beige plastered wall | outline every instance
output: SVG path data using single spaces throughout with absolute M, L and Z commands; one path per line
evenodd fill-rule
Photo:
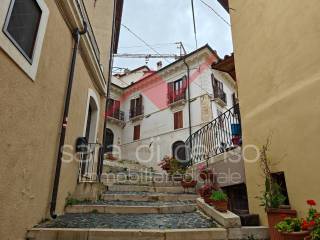
M 314 199 L 320 203 L 320 176 L 317 172 L 320 168 L 319 154 L 320 112 L 320 54 L 319 41 L 320 37 L 319 12 L 320 2 L 316 0 L 303 1 L 297 0 L 254 0 L 230 0 L 232 29 L 239 94 L 243 128 L 244 146 L 253 145 L 260 146 L 265 143 L 268 136 L 272 136 L 271 143 L 270 156 L 274 164 L 272 171 L 284 171 L 291 205 L 293 209 L 297 209 L 299 216 L 305 216 L 307 210 L 306 199 Z M 267 224 L 266 217 L 264 210 L 256 196 L 260 196 L 263 189 L 263 179 L 257 163 L 246 163 L 245 167 L 250 209 L 251 213 L 259 213 L 263 224 Z M 251 161 L 256 156 L 256 152 L 250 146 L 245 152 L 246 157 Z
M 0 149 L 1 153 L 0 182 L 0 225 L 1 239 L 10 240 L 24 239 L 26 230 L 49 216 L 49 211 L 58 147 L 60 127 L 63 112 L 64 102 L 72 54 L 73 42 L 71 34 L 54 1 L 46 1 L 50 13 L 46 33 L 41 54 L 37 75 L 35 81 L 31 80 L 0 47 L 0 81 L 1 85 L 0 92 L 0 132 L 1 140 Z M 74 147 L 76 138 L 83 135 L 86 109 L 89 88 L 96 92 L 100 103 L 99 124 L 97 138 L 101 143 L 103 131 L 103 112 L 105 101 L 104 96 L 99 95 L 88 73 L 81 55 L 78 53 L 74 83 L 71 98 L 69 118 L 66 139 L 66 144 Z M 61 171 L 60 183 L 57 206 L 57 214 L 63 213 L 66 196 L 74 191 L 77 183 L 78 163 L 73 161 L 69 163 L 63 163 Z M 68 152 L 73 154 L 73 150 Z

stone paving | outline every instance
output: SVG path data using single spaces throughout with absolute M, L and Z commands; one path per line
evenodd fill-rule
M 209 219 L 197 212 L 192 213 L 174 214 L 139 214 L 134 215 L 130 214 L 96 214 L 92 213 L 88 214 L 68 214 L 61 216 L 56 219 L 49 222 L 38 225 L 36 228 L 96 228 L 119 229 L 183 229 L 206 228 L 213 228 L 217 226 Z
M 195 204 L 195 202 L 193 201 L 115 201 L 97 200 L 99 201 L 89 202 L 82 202 L 76 205 L 113 205 L 128 206 L 158 206 L 156 207 L 163 206 L 175 206 L 179 205 L 183 206 L 184 205 Z

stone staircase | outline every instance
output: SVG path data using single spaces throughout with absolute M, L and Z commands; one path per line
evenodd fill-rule
M 82 201 L 74 205 L 70 205 L 66 207 L 64 215 L 60 216 L 56 219 L 38 225 L 28 231 L 27 240 L 126 240 L 130 239 L 141 240 L 177 240 L 181 239 L 188 240 L 221 240 L 228 239 L 228 232 L 225 228 L 214 221 L 210 215 L 204 213 L 197 208 L 197 196 L 194 189 L 186 193 L 179 183 L 170 181 L 162 182 L 155 182 L 156 173 L 148 175 L 140 175 L 143 177 L 139 181 L 131 175 L 132 171 L 139 172 L 143 172 L 143 166 L 134 166 L 134 169 L 124 168 L 121 166 L 113 164 L 109 169 L 113 173 L 122 174 L 121 181 L 117 182 L 118 179 L 105 175 L 103 181 L 107 189 L 98 201 Z

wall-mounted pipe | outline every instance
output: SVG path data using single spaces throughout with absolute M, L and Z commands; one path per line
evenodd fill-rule
M 58 148 L 58 153 L 54 180 L 52 192 L 50 210 L 50 216 L 55 219 L 57 216 L 55 212 L 56 208 L 56 204 L 59 186 L 60 177 L 62 161 L 63 153 L 63 147 L 65 142 L 66 128 L 67 128 L 69 111 L 72 88 L 74 77 L 75 68 L 77 56 L 77 54 L 79 47 L 80 40 L 80 36 L 87 33 L 87 24 L 88 23 L 84 22 L 84 28 L 82 32 L 78 28 L 73 32 L 74 44 L 69 76 L 68 84 L 65 99 L 63 118 L 60 134 L 60 138 Z
M 186 59 L 185 57 L 183 60 L 183 61 L 187 68 L 187 80 L 188 96 L 188 110 L 189 130 L 190 145 L 189 150 L 189 157 L 191 156 L 192 142 L 192 138 L 191 140 L 192 134 L 192 127 L 191 110 L 191 101 L 190 84 L 190 66 L 187 64 Z

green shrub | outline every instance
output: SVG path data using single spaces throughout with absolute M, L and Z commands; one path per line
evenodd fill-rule
M 227 193 L 226 195 L 222 190 L 217 190 L 219 191 L 213 191 L 212 195 L 211 195 L 210 199 L 216 201 L 227 201 L 228 199 Z

